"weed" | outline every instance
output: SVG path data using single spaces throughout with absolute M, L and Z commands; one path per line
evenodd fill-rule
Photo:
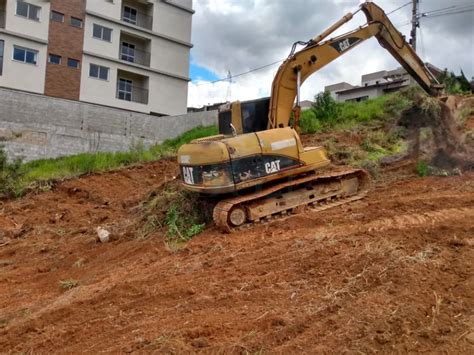
M 206 224 L 212 220 L 212 209 L 215 203 L 199 197 L 197 194 L 183 190 L 177 181 L 173 180 L 158 190 L 155 191 L 140 205 L 139 212 L 142 216 L 136 237 L 139 238 L 147 238 L 156 231 L 161 230 L 166 233 L 167 241 L 170 249 L 174 250 L 180 243 L 188 241 L 191 238 L 204 230 Z
M 77 287 L 79 284 L 79 282 L 75 280 L 71 279 L 66 279 L 68 280 L 61 280 L 59 283 L 60 288 L 66 290 L 68 290 Z
M 165 219 L 165 223 L 168 228 L 167 235 L 172 238 L 177 238 L 182 241 L 186 241 L 190 239 L 204 230 L 205 223 L 194 223 L 195 219 L 191 216 L 185 215 L 179 208 L 177 204 L 172 204 L 167 211 Z
M 416 166 L 416 170 L 417 174 L 421 177 L 425 177 L 429 175 L 429 168 L 428 164 L 424 161 L 421 160 L 417 162 Z
M 75 263 L 74 261 L 73 267 L 80 268 L 84 265 L 85 261 L 85 259 L 83 258 L 79 258 Z
M 4 147 L 0 145 L 0 198 L 10 197 L 14 197 L 21 194 L 21 189 L 18 182 L 22 174 L 20 170 L 21 164 L 21 159 L 17 159 L 12 162 L 8 160 Z

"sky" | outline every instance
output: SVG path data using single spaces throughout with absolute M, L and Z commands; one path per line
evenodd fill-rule
M 193 17 L 191 58 L 188 106 L 198 107 L 219 102 L 253 99 L 270 95 L 271 84 L 279 65 L 274 64 L 248 74 L 235 77 L 230 81 L 211 82 L 227 77 L 229 70 L 232 76 L 282 60 L 287 57 L 294 41 L 306 41 L 320 33 L 348 12 L 354 12 L 362 1 L 358 0 L 193 0 L 195 12 Z M 421 27 L 418 31 L 417 52 L 422 59 L 442 69 L 447 68 L 459 75 L 461 68 L 469 79 L 474 75 L 474 11 L 436 17 L 425 17 L 420 20 Z M 302 100 L 310 100 L 327 85 L 345 81 L 354 85 L 360 85 L 360 75 L 376 71 L 396 69 L 399 65 L 386 50 L 381 47 L 375 38 L 371 38 L 312 75 L 302 86 Z M 455 6 L 459 9 L 471 4 L 473 0 L 420 0 L 420 13 Z M 409 39 L 411 12 L 411 4 L 389 15 L 390 21 Z M 360 12 L 334 34 L 342 34 L 358 27 L 366 22 L 364 14 Z M 387 13 L 409 2 L 409 0 L 376 0 L 377 4 Z

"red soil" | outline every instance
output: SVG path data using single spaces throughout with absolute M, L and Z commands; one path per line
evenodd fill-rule
M 0 350 L 10 352 L 106 352 L 156 351 L 176 353 L 189 352 L 277 352 L 282 353 L 399 352 L 474 353 L 474 175 L 420 178 L 411 175 L 378 183 L 368 197 L 361 201 L 318 213 L 309 211 L 241 232 L 225 235 L 211 227 L 178 251 L 169 251 L 159 233 L 146 241 L 123 236 L 109 243 L 96 243 L 95 227 L 108 226 L 115 234 L 136 220 L 133 209 L 145 195 L 176 173 L 176 165 L 170 161 L 152 164 L 64 182 L 51 191 L 4 203 L 0 210 L 0 315 Z M 61 289 L 59 281 L 75 279 L 80 285 L 69 290 Z

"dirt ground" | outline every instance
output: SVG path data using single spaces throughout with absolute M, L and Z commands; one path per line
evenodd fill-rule
M 168 249 L 159 233 L 146 241 L 124 236 L 109 243 L 97 243 L 95 229 L 100 225 L 113 227 L 130 225 L 136 217 L 132 209 L 152 190 L 176 175 L 176 163 L 162 162 L 67 181 L 46 192 L 2 204 L 0 212 L 0 346 L 1 352 L 129 352 L 136 351 L 234 353 L 329 353 L 416 352 L 473 354 L 474 348 L 474 173 L 451 177 L 417 177 L 408 170 L 389 174 L 375 185 L 369 196 L 361 201 L 321 212 L 308 211 L 241 232 L 222 234 L 212 226 L 177 251 Z M 77 280 L 78 286 L 67 290 L 59 285 L 64 280 Z

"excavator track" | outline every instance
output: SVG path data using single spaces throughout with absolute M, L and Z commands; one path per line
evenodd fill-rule
M 367 172 L 361 169 L 343 168 L 338 168 L 323 172 L 318 171 L 312 174 L 302 176 L 264 188 L 259 191 L 240 196 L 231 197 L 218 202 L 213 211 L 213 218 L 216 225 L 225 232 L 242 229 L 253 224 L 271 220 L 275 218 L 280 218 L 292 213 L 305 206 L 311 206 L 314 210 L 321 211 L 363 198 L 368 192 L 370 185 L 370 178 Z

